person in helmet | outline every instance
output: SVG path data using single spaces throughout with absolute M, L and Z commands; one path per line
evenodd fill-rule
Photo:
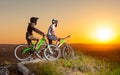
M 38 46 L 39 38 L 37 38 L 34 36 L 33 35 L 33 31 L 43 36 L 46 35 L 44 33 L 35 27 L 36 23 L 37 25 L 37 20 L 40 18 L 35 17 L 31 17 L 30 19 L 30 23 L 28 23 L 28 25 L 26 35 L 26 39 L 29 46 L 31 46 L 32 42 L 32 40 L 33 40 L 37 41 L 36 48 Z
M 55 33 L 55 27 L 57 27 L 58 21 L 59 20 L 53 19 L 52 20 L 52 24 L 49 26 L 47 34 L 47 38 L 50 45 L 51 44 L 53 43 L 52 40 L 57 41 L 55 40 L 59 40 L 58 39 Z

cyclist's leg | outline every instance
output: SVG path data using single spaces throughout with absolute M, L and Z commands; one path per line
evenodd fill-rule
M 60 42 L 60 38 L 58 38 L 56 44 L 58 46 Z
M 47 35 L 47 37 L 49 44 L 52 44 L 53 43 L 51 38 L 50 35 Z
M 52 40 L 56 41 L 56 45 L 58 46 L 60 39 L 53 35 L 52 38 Z
M 50 39 L 48 39 L 50 45 L 51 43 L 52 45 L 52 40 Z
M 36 39 L 37 43 L 36 41 L 35 49 L 37 49 L 38 45 L 38 43 L 41 41 L 38 39 Z
M 57 46 L 59 43 L 59 41 L 60 39 L 53 35 L 51 35 L 51 39 L 55 41 L 57 41 L 56 44 Z
M 26 40 L 29 47 L 32 45 L 31 39 L 29 39 L 29 36 L 26 36 Z
M 28 47 L 30 47 L 31 49 L 32 45 L 32 40 L 28 37 L 30 36 L 26 36 L 26 39 Z M 32 50 L 30 50 L 30 54 L 32 54 Z
M 30 39 L 36 41 L 35 50 L 38 46 L 39 41 L 40 42 L 39 38 L 37 38 L 32 35 L 31 34 Z

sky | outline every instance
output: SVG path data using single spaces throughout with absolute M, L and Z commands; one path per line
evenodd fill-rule
M 11 44 L 26 43 L 25 35 L 26 31 L 29 21 L 30 17 L 36 16 L 34 17 L 39 17 L 39 19 L 36 27 L 45 33 L 47 33 L 47 28 L 48 30 L 49 25 L 51 25 L 51 21 L 53 18 L 58 19 L 59 23 L 58 22 L 58 26 L 55 31 L 56 31 L 56 35 L 59 37 L 64 37 L 68 35 L 71 35 L 71 37 L 68 41 L 68 42 L 73 43 L 120 43 L 120 0 L 0 0 L 0 44 Z M 100 32 L 99 30 L 100 28 L 104 29 L 105 28 L 109 29 L 109 32 L 111 32 L 111 35 L 107 41 L 107 39 L 103 41 L 102 39 L 98 38 L 98 33 Z M 35 33 L 34 34 L 34 35 L 40 38 L 41 38 L 41 36 Z M 102 36 L 102 34 L 99 35 Z M 108 34 L 103 35 L 104 36 Z

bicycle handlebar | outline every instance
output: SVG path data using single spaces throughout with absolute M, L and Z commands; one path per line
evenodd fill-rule
M 60 39 L 65 39 L 70 38 L 71 35 L 69 35 L 63 38 Z
M 43 34 L 42 37 L 44 38 L 48 35 Z

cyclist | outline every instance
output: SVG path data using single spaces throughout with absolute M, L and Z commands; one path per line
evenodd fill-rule
M 57 41 L 55 40 L 59 40 L 59 37 L 58 39 L 55 33 L 55 27 L 57 27 L 58 21 L 57 19 L 52 19 L 52 24 L 49 26 L 47 34 L 47 38 L 50 45 L 51 44 L 53 43 L 52 40 Z
M 37 42 L 35 48 L 37 48 L 38 44 L 39 40 L 40 41 L 38 37 L 37 39 L 34 35 L 33 37 L 33 31 L 43 36 L 45 35 L 45 34 L 34 26 L 37 24 L 37 20 L 40 18 L 36 17 L 31 17 L 30 19 L 30 23 L 28 25 L 26 35 L 26 39 L 29 46 L 33 45 L 32 44 L 32 40 L 38 41 Z

